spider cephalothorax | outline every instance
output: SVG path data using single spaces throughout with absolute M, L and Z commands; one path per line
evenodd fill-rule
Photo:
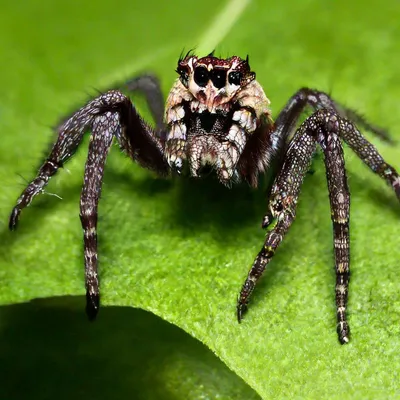
M 269 101 L 255 78 L 255 73 L 250 70 L 248 59 L 244 60 L 236 56 L 225 59 L 218 58 L 211 54 L 202 58 L 189 54 L 184 58 L 179 60 L 177 71 L 179 75 L 168 97 L 166 107 L 166 122 L 169 129 L 166 138 L 166 156 L 171 167 L 180 172 L 186 161 L 192 176 L 199 176 L 201 167 L 209 165 L 216 169 L 218 177 L 222 183 L 228 184 L 232 178 L 244 177 L 253 184 L 256 184 L 258 173 L 263 171 L 268 165 L 271 154 L 272 146 L 268 143 L 271 123 Z M 244 159 L 258 160 L 252 163 L 241 163 L 242 154 Z M 253 140 L 248 140 L 253 136 Z
M 346 319 L 347 296 L 350 273 L 349 242 L 349 215 L 350 195 L 347 183 L 342 146 L 343 139 L 371 170 L 387 181 L 400 200 L 400 178 L 397 172 L 385 162 L 373 145 L 366 140 L 350 120 L 387 139 L 384 131 L 370 124 L 354 112 L 338 104 L 328 94 L 306 88 L 301 89 L 291 97 L 274 123 L 271 118 L 268 100 L 247 61 L 235 56 L 225 59 L 218 58 L 211 54 L 201 59 L 189 53 L 184 58 L 179 60 L 177 71 L 179 75 L 168 96 L 165 113 L 162 108 L 162 97 L 158 80 L 148 75 L 141 76 L 127 83 L 125 88 L 145 92 L 156 123 L 154 130 L 144 122 L 129 98 L 120 91 L 111 90 L 91 100 L 58 127 L 58 137 L 50 154 L 41 167 L 36 177 L 21 194 L 10 216 L 10 229 L 15 229 L 22 209 L 28 206 L 37 194 L 42 193 L 49 180 L 76 150 L 86 132 L 92 131 L 80 203 L 80 216 L 84 234 L 84 247 L 87 315 L 94 319 L 99 309 L 99 289 L 97 251 L 97 209 L 101 191 L 105 161 L 112 142 L 116 139 L 121 149 L 142 166 L 153 170 L 162 175 L 168 175 L 171 171 L 182 172 L 185 166 L 191 176 L 198 177 L 205 166 L 211 166 L 222 183 L 227 184 L 235 180 L 244 179 L 256 187 L 258 175 L 268 169 L 271 160 L 276 159 L 278 170 L 271 189 L 267 212 L 262 221 L 262 226 L 269 229 L 265 241 L 252 266 L 238 298 L 237 316 L 240 322 L 254 288 L 294 220 L 301 186 L 318 143 L 324 154 L 333 228 L 336 280 L 337 330 L 340 343 L 349 342 L 350 329 Z M 293 133 L 300 116 L 307 106 L 316 111 Z

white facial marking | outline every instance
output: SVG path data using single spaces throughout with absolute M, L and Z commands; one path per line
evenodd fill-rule
M 194 113 L 200 113 L 204 112 L 207 108 L 207 106 L 203 103 L 198 102 L 200 101 L 194 100 L 190 103 L 191 111 Z

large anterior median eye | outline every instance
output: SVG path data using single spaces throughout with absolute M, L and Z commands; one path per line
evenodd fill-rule
M 207 85 L 209 78 L 208 70 L 204 67 L 197 67 L 195 70 L 194 75 L 194 79 L 195 83 L 199 86 L 205 87 Z
M 213 83 L 214 86 L 219 89 L 225 86 L 226 82 L 226 71 L 224 70 L 213 69 L 215 70 L 211 71 L 211 79 Z

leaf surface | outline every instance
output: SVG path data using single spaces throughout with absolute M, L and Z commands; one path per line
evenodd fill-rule
M 302 189 L 297 219 L 254 294 L 249 311 L 241 325 L 236 324 L 235 300 L 248 270 L 264 239 L 260 224 L 267 205 L 263 193 L 240 185 L 229 190 L 211 180 L 199 181 L 172 179 L 165 181 L 131 163 L 114 148 L 107 162 L 99 219 L 99 252 L 103 307 L 95 324 L 84 321 L 82 238 L 79 216 L 79 199 L 87 142 L 50 184 L 47 191 L 63 197 L 43 196 L 24 212 L 17 233 L 7 231 L 8 215 L 27 178 L 31 179 L 52 136 L 50 126 L 95 93 L 141 71 L 151 70 L 159 75 L 166 95 L 175 77 L 175 65 L 181 50 L 198 46 L 201 52 L 216 44 L 219 55 L 250 55 L 250 62 L 273 105 L 275 115 L 297 88 L 308 86 L 331 92 L 333 97 L 367 115 L 369 119 L 389 129 L 393 137 L 400 140 L 399 94 L 400 6 L 396 0 L 381 2 L 323 2 L 318 0 L 275 2 L 253 1 L 234 15 L 229 3 L 169 1 L 132 2 L 124 0 L 92 2 L 31 0 L 2 4 L 1 22 L 0 165 L 0 230 L 1 329 L 3 377 L 7 398 L 53 398 L 58 391 L 68 399 L 75 394 L 91 398 L 127 398 L 238 398 L 396 398 L 399 393 L 400 310 L 399 245 L 400 207 L 392 192 L 347 149 L 346 158 L 351 195 L 352 277 L 348 309 L 353 341 L 347 346 L 340 346 L 336 339 L 331 222 L 323 162 L 317 157 Z M 399 146 L 390 146 L 368 135 L 390 164 L 400 169 Z M 17 377 L 33 377 L 29 391 L 18 385 Z M 147 313 L 122 306 L 142 308 L 177 326 L 172 326 Z M 136 101 L 142 113 L 149 118 L 142 99 Z M 206 345 L 222 362 L 189 335 Z M 46 300 L 16 305 L 39 297 Z

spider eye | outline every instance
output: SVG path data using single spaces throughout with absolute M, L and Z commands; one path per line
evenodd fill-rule
M 187 68 L 183 68 L 177 67 L 179 68 L 175 71 L 180 75 L 180 79 L 183 84 L 187 87 L 188 83 L 189 76 L 188 73 Z
M 227 71 L 223 70 L 214 69 L 211 73 L 211 79 L 213 84 L 216 88 L 220 89 L 225 86 L 226 82 L 226 72 Z
M 205 87 L 207 85 L 209 78 L 208 70 L 204 67 L 197 67 L 195 70 L 194 75 L 194 79 L 195 83 L 199 86 Z
M 229 74 L 228 79 L 229 83 L 235 85 L 239 86 L 241 81 L 242 76 L 241 72 L 237 71 L 234 71 Z

